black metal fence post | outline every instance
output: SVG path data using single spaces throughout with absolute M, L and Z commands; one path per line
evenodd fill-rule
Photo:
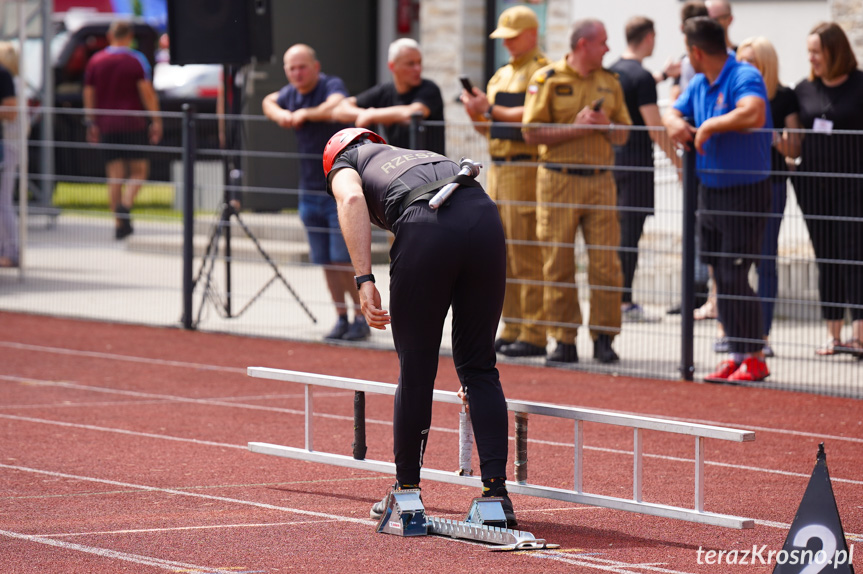
M 423 117 L 420 112 L 416 112 L 411 115 L 410 121 L 409 144 L 411 149 L 420 149 L 422 122 Z
M 694 306 L 695 294 L 695 235 L 696 231 L 697 181 L 695 164 L 697 152 L 693 149 L 684 151 L 682 166 L 683 192 L 682 258 L 681 281 L 681 361 L 680 370 L 682 378 L 688 381 L 692 381 L 694 377 L 694 318 L 692 310 Z
M 183 104 L 182 137 L 183 185 L 183 328 L 188 329 L 193 329 L 193 299 L 194 221 L 194 170 L 196 154 L 195 121 L 194 107 L 189 104 Z

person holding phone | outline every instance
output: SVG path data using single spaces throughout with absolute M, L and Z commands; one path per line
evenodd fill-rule
M 489 150 L 492 161 L 488 171 L 487 188 L 490 197 L 496 202 L 509 244 L 507 251 L 507 285 L 503 310 L 503 329 L 495 344 L 496 351 L 509 357 L 545 356 L 547 340 L 543 311 L 542 258 L 536 235 L 536 175 L 537 147 L 525 142 L 520 131 L 527 85 L 532 74 L 549 63 L 538 47 L 538 18 L 528 6 L 515 6 L 503 11 L 490 37 L 501 39 L 510 56 L 510 61 L 496 72 L 488 83 L 486 93 L 472 86 L 466 77 L 462 77 L 463 90 L 461 100 L 477 131 L 489 138 Z
M 575 278 L 575 243 L 577 232 L 581 226 L 589 257 L 590 309 L 589 327 L 595 359 L 604 364 L 620 360 L 611 343 L 621 328 L 621 290 L 623 279 L 617 251 L 621 239 L 616 210 L 616 188 L 611 168 L 614 164 L 614 146 L 627 142 L 631 122 L 622 87 L 615 74 L 602 67 L 603 56 L 609 51 L 605 27 L 599 20 L 587 19 L 574 23 L 570 37 L 571 50 L 563 59 L 537 71 L 528 85 L 522 130 L 525 141 L 539 146 L 540 154 L 537 178 L 537 237 L 542 246 L 545 316 L 554 323 L 549 332 L 558 344 L 546 361 L 551 365 L 577 362 L 576 336 L 582 321 Z

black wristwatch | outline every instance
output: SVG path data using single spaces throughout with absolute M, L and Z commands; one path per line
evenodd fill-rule
M 362 283 L 369 281 L 375 284 L 375 278 L 373 274 L 366 274 L 368 275 L 355 276 L 355 280 L 358 291 Z

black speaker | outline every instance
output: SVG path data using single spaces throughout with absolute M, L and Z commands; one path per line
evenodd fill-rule
M 194 64 L 245 64 L 251 61 L 266 62 L 272 60 L 272 19 L 270 0 L 169 0 L 167 6 L 170 47 L 170 62 L 175 65 Z

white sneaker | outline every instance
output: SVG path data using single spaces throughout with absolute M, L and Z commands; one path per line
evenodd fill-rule
M 621 305 L 622 322 L 639 323 L 649 323 L 661 321 L 661 318 L 648 315 L 641 306 L 635 303 L 630 303 L 626 304 Z

